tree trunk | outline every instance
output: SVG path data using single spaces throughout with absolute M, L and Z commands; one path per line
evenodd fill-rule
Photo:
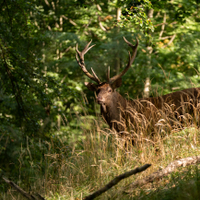
M 153 49 L 150 45 L 150 43 L 151 42 L 147 41 L 147 55 L 148 59 L 147 64 L 147 76 L 145 82 L 144 90 L 143 95 L 145 97 L 149 97 L 150 93 L 151 82 L 150 81 L 150 72 L 152 68 L 151 63 L 151 56 Z M 154 10 L 152 9 L 151 8 L 148 12 L 148 17 L 149 19 L 153 18 L 153 14 Z
M 121 67 L 120 62 L 120 58 L 118 50 L 115 57 L 115 71 L 117 75 L 120 71 L 120 65 Z M 121 8 L 117 8 L 116 18 L 118 22 L 119 20 L 120 22 L 121 12 Z M 116 33 L 117 35 L 120 31 L 120 28 L 118 27 L 116 27 Z M 119 40 L 116 41 L 116 42 L 119 47 Z

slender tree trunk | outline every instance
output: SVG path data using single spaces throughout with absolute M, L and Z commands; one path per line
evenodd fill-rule
M 120 59 L 119 52 L 116 53 L 115 62 L 115 68 L 116 74 L 118 74 L 120 70 L 120 65 L 121 67 L 120 63 Z M 121 14 L 121 8 L 117 8 L 116 18 L 118 22 L 119 20 L 120 22 Z M 120 31 L 120 28 L 118 27 L 116 27 L 116 33 L 117 35 Z M 119 47 L 119 40 L 116 41 L 118 45 Z
M 148 73 L 146 78 L 145 83 L 143 95 L 145 97 L 149 97 L 150 93 L 151 82 L 150 81 L 150 72 L 152 68 L 151 61 L 151 56 L 153 49 L 150 45 L 150 43 L 151 42 L 147 41 L 147 55 L 148 59 L 147 64 L 147 73 Z M 148 17 L 149 19 L 153 18 L 153 14 L 154 10 L 152 9 L 151 8 L 148 12 Z

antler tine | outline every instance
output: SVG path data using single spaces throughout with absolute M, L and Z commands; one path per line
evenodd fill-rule
M 130 46 L 130 47 L 135 48 L 135 47 L 136 46 L 131 43 L 123 36 L 124 41 Z M 136 37 L 137 45 L 139 42 L 137 38 Z
M 92 68 L 91 69 L 91 70 L 94 76 L 98 81 L 98 83 L 102 83 L 101 82 L 96 74 Z
M 84 50 L 82 51 L 83 53 L 86 54 L 92 47 L 94 47 L 96 44 L 95 44 L 89 47 L 89 46 L 91 44 L 92 40 L 85 46 Z M 88 48 L 89 47 L 89 48 Z
M 134 45 L 128 41 L 125 37 L 123 37 L 124 41 L 131 47 L 133 51 L 132 56 L 131 55 L 129 51 L 129 60 L 127 66 L 125 68 L 120 74 L 116 75 L 110 79 L 110 83 L 112 83 L 123 76 L 128 70 L 132 64 L 135 58 L 137 52 L 137 48 L 139 43 L 138 39 L 136 37 L 136 44 Z
M 84 59 L 84 54 L 86 54 L 94 45 L 95 47 L 95 44 L 89 47 L 90 43 L 91 45 L 92 39 L 85 47 L 81 53 L 78 49 L 78 43 L 76 44 L 76 48 L 75 48 L 77 53 L 76 54 L 76 58 L 77 62 L 81 68 L 82 70 L 86 75 L 87 76 L 91 79 L 99 84 L 102 82 L 100 80 L 94 72 L 92 68 L 91 67 L 93 75 L 89 73 L 85 66 Z

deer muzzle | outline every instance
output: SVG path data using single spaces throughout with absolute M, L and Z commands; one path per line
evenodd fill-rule
M 98 104 L 102 105 L 105 104 L 103 98 L 101 96 L 96 98 Z

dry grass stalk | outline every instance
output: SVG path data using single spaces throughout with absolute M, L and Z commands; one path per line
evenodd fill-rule
M 192 101 L 192 99 L 188 99 L 188 102 L 182 101 L 179 107 L 175 108 L 173 103 L 170 105 L 166 103 L 163 103 L 162 107 L 158 108 L 150 101 L 146 100 L 132 100 L 130 105 L 128 105 L 126 110 L 121 109 L 121 116 L 120 121 L 114 121 L 117 125 L 121 131 L 119 132 L 121 136 L 126 136 L 128 140 L 133 139 L 136 143 L 142 141 L 139 139 L 140 135 L 144 136 L 149 139 L 153 136 L 157 135 L 158 136 L 164 136 L 174 130 L 180 130 L 186 127 L 195 126 L 199 126 L 199 121 L 198 123 L 200 112 L 199 108 L 200 104 Z M 159 98 L 162 102 L 161 97 Z

